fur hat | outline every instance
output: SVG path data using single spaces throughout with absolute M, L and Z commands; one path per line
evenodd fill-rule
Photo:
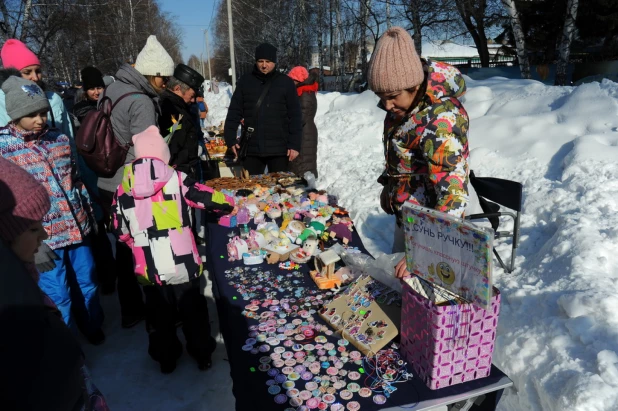
M 1 87 L 5 94 L 5 104 L 7 113 L 11 120 L 14 121 L 26 116 L 41 112 L 50 110 L 50 105 L 44 91 L 34 82 L 15 76 L 10 76 L 2 85 Z
M 132 139 L 134 146 L 136 159 L 148 157 L 151 158 L 156 158 L 161 160 L 167 164 L 170 160 L 171 156 L 168 145 L 160 134 L 159 129 L 155 126 L 149 126 L 146 130 L 133 136 Z
M 0 238 L 7 243 L 11 242 L 35 223 L 41 221 L 50 209 L 50 201 L 48 193 L 44 186 L 35 180 L 33 176 L 23 169 L 10 161 L 0 157 L 0 198 L 3 198 L 0 202 Z
M 424 81 L 424 74 L 421 61 L 416 51 L 413 40 L 408 32 L 401 27 L 392 27 L 385 32 L 378 41 L 371 58 L 368 70 L 368 78 L 369 88 L 376 93 L 400 91 L 416 87 Z
M 174 71 L 174 63 L 172 58 L 158 41 L 155 35 L 152 35 L 148 37 L 146 44 L 137 57 L 135 63 L 135 69 L 143 75 L 160 76 L 172 76 Z

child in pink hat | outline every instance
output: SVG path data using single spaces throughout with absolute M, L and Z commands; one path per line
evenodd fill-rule
M 234 199 L 197 182 L 181 172 L 169 166 L 170 151 L 156 126 L 150 126 L 145 131 L 133 136 L 136 160 L 125 166 L 122 181 L 115 193 L 112 206 L 112 220 L 114 232 L 120 241 L 124 242 L 132 249 L 135 273 L 143 287 L 146 303 L 146 318 L 149 337 L 149 353 L 154 360 L 160 363 L 161 372 L 170 373 L 174 371 L 176 363 L 182 352 L 182 346 L 176 334 L 175 322 L 179 313 L 187 343 L 187 352 L 197 360 L 199 369 L 208 369 L 211 365 L 211 355 L 217 345 L 211 334 L 206 298 L 200 292 L 200 277 L 203 272 L 202 261 L 192 232 L 190 207 L 216 212 L 231 213 L 234 208 Z

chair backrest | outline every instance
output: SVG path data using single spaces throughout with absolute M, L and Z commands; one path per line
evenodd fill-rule
M 519 182 L 489 177 L 475 177 L 473 170 L 470 173 L 470 181 L 478 195 L 484 198 L 516 211 L 520 212 L 522 207 L 523 189 L 523 185 Z

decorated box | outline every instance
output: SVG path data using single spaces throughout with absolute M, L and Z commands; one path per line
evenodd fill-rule
M 490 228 L 486 228 L 453 216 L 406 202 L 402 208 L 403 216 L 403 226 L 405 237 L 407 267 L 409 271 L 428 281 L 439 285 L 481 308 L 490 309 L 492 294 L 492 258 L 494 231 Z
M 500 292 L 493 287 L 488 310 L 467 302 L 436 285 L 413 276 L 405 280 L 403 287 L 401 325 L 401 353 L 412 366 L 417 376 L 423 380 L 429 388 L 433 390 L 488 376 L 490 372 L 500 306 Z

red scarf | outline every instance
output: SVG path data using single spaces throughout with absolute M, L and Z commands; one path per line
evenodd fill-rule
M 317 82 L 309 85 L 305 85 L 298 87 L 297 86 L 297 90 L 298 96 L 300 96 L 305 92 L 310 92 L 317 93 L 318 89 L 318 84 Z

